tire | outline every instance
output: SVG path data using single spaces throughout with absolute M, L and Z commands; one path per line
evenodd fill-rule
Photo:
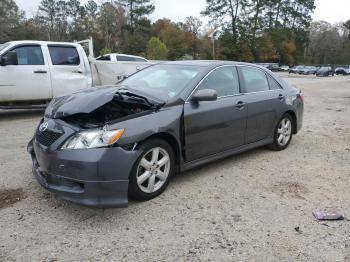
M 282 116 L 274 130 L 273 139 L 273 143 L 268 147 L 271 149 L 277 151 L 281 151 L 286 149 L 289 145 L 292 140 L 293 135 L 294 123 L 294 122 L 290 114 L 286 114 Z M 289 128 L 285 125 L 289 122 Z
M 161 139 L 152 139 L 141 145 L 140 149 L 142 153 L 135 163 L 130 174 L 129 181 L 129 195 L 132 199 L 140 201 L 148 201 L 160 195 L 167 187 L 172 176 L 173 176 L 175 169 L 175 158 L 174 151 L 170 145 L 165 141 Z M 167 157 L 169 161 L 165 161 Z M 158 158 L 157 154 L 158 151 Z

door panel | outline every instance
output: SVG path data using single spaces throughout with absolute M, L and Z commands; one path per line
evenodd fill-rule
M 271 90 L 268 78 L 264 71 L 256 67 L 243 66 L 239 68 L 240 76 L 242 80 L 243 87 L 246 94 L 247 104 L 247 121 L 246 140 L 246 144 L 254 143 L 272 136 L 275 123 L 276 123 L 278 105 L 282 102 L 279 96 L 282 90 Z
M 238 108 L 236 105 L 241 101 L 244 101 L 243 96 L 236 96 L 232 97 L 226 97 L 213 102 L 201 102 L 197 105 L 193 103 L 186 103 L 184 107 L 185 138 L 186 158 L 187 161 L 191 161 L 210 155 L 224 151 L 231 148 L 238 147 L 244 144 L 247 108 L 243 106 Z
M 50 99 L 52 95 L 51 88 L 51 84 L 48 64 L 45 60 L 42 51 L 41 46 L 37 45 L 22 45 L 10 50 L 17 52 L 18 61 L 18 65 L 9 65 L 0 67 L 0 100 L 4 102 L 7 101 L 41 100 L 45 100 Z
M 215 101 L 185 103 L 184 108 L 185 141 L 186 161 L 191 161 L 236 147 L 238 147 L 244 144 L 247 112 L 245 96 L 240 94 L 240 87 L 238 73 L 236 67 L 230 66 L 221 66 L 211 71 L 201 82 L 198 86 L 195 92 L 206 89 L 211 89 L 216 91 L 219 98 Z
M 247 101 L 247 122 L 246 139 L 246 143 L 248 144 L 262 140 L 272 135 L 277 116 L 276 108 L 280 102 L 278 98 L 278 91 L 267 91 L 269 92 L 252 93 L 246 95 Z
M 48 45 L 49 56 L 50 56 L 52 62 L 51 69 L 52 87 L 54 96 L 69 94 L 88 87 L 89 86 L 88 79 L 86 76 L 86 71 L 83 59 L 80 59 L 79 52 L 75 46 L 63 45 Z

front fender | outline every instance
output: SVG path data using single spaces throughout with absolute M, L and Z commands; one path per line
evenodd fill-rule
M 128 120 L 111 125 L 110 128 L 117 129 L 124 128 L 125 130 L 123 137 L 118 141 L 118 146 L 124 146 L 132 144 L 141 142 L 152 136 L 156 134 L 162 133 L 166 133 L 170 135 L 175 138 L 179 146 L 181 146 L 181 121 L 183 113 L 183 105 L 177 105 L 166 108 L 163 108 L 158 111 L 152 113 Z

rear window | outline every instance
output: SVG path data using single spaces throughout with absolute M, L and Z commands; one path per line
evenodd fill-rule
M 141 58 L 135 58 L 135 61 L 138 62 L 149 62 L 145 59 Z
M 246 88 L 248 93 L 261 92 L 270 90 L 269 84 L 266 76 L 264 72 L 257 68 L 249 67 L 241 67 L 241 71 L 245 82 Z
M 123 56 L 119 55 L 118 57 L 117 55 L 117 61 L 122 61 L 135 62 L 135 58 L 127 56 Z
M 48 46 L 53 65 L 64 65 L 69 66 L 74 65 L 78 65 L 80 64 L 80 60 L 78 52 L 76 48 L 72 46 Z
M 111 61 L 111 56 L 110 55 L 106 55 L 104 56 L 99 57 L 95 60 L 104 61 Z

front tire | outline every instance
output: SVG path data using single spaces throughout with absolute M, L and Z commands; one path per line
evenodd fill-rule
M 148 201 L 160 195 L 167 187 L 175 169 L 175 156 L 172 147 L 165 141 L 161 139 L 152 139 L 141 145 L 142 154 L 135 163 L 130 175 L 129 182 L 129 194 L 131 198 L 140 201 Z
M 272 144 L 271 143 L 270 148 L 277 151 L 281 151 L 286 149 L 289 145 L 292 140 L 293 134 L 293 129 L 294 125 L 293 120 L 290 114 L 285 114 L 280 120 L 277 125 L 274 131 L 274 140 Z

